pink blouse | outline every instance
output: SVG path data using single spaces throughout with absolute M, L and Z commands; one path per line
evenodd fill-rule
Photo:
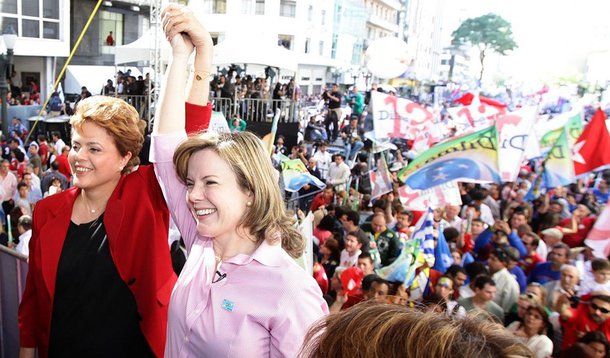
M 224 262 L 214 271 L 215 259 L 211 238 L 199 236 L 196 231 L 196 223 L 185 202 L 186 188 L 177 178 L 172 161 L 173 152 L 178 144 L 187 137 L 183 132 L 152 137 L 151 155 L 160 182 L 164 190 L 172 216 L 185 242 L 188 253 L 188 258 L 172 294 L 169 307 L 167 342 L 165 352 L 165 357 L 271 357 L 296 356 L 303 342 L 303 338 L 311 324 L 329 312 L 317 283 L 278 245 L 271 244 L 266 239 L 252 255 L 238 255 Z

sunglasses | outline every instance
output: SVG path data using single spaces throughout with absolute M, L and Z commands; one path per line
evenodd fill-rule
M 599 310 L 602 314 L 606 314 L 610 313 L 610 310 L 606 309 L 607 308 L 601 307 L 599 306 L 594 303 L 590 303 L 590 306 L 594 311 Z

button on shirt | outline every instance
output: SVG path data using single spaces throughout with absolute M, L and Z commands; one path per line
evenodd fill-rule
M 171 159 L 176 145 L 185 139 L 185 133 L 154 136 L 152 142 L 153 162 L 166 196 L 172 216 L 184 239 L 188 254 L 188 258 L 172 294 L 169 307 L 168 328 L 165 357 L 267 357 L 296 356 L 302 344 L 306 332 L 315 321 L 329 312 L 317 283 L 273 240 L 268 239 L 262 242 L 252 255 L 238 255 L 223 262 L 216 268 L 212 239 L 199 236 L 196 231 L 196 224 L 185 202 L 186 187 L 177 179 Z

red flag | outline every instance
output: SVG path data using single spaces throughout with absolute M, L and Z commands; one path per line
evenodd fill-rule
M 573 159 L 575 174 L 576 176 L 599 169 L 602 167 L 610 165 L 610 135 L 606 126 L 605 121 L 606 117 L 604 112 L 599 108 L 594 115 L 591 121 L 586 127 L 574 145 L 573 150 Z
M 506 104 L 500 102 L 493 99 L 482 96 L 479 96 L 479 101 L 483 104 L 495 107 L 501 112 L 504 113 L 506 108 Z M 468 92 L 461 97 L 453 101 L 455 103 L 459 103 L 465 106 L 470 105 L 475 97 L 473 93 Z
M 596 257 L 607 258 L 610 253 L 610 201 L 609 201 L 599 217 L 585 240 L 585 244 L 593 249 L 593 252 Z

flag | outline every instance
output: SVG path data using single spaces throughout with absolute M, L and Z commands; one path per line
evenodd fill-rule
M 585 241 L 585 244 L 593 249 L 594 256 L 601 258 L 607 258 L 610 254 L 610 202 L 609 200 L 604 209 L 597 219 L 597 220 L 587 237 Z
M 459 134 L 466 133 L 491 126 L 498 115 L 506 113 L 505 108 L 484 104 L 481 100 L 479 96 L 474 96 L 469 105 L 448 108 L 447 110 L 451 116 L 456 127 L 456 132 Z
M 436 246 L 434 250 L 435 256 L 435 262 L 432 268 L 443 273 L 444 274 L 449 266 L 453 265 L 453 258 L 451 252 L 444 236 L 443 229 L 440 225 L 438 232 L 437 242 Z
M 425 211 L 429 208 L 435 209 L 437 208 L 441 208 L 448 204 L 462 206 L 462 201 L 457 182 L 453 181 L 423 190 L 416 190 L 411 188 L 407 185 L 404 185 L 398 188 L 399 197 L 405 209 L 417 211 Z
M 500 102 L 493 99 L 482 96 L 478 96 L 481 103 L 487 105 L 495 107 L 500 111 L 505 111 L 506 107 L 506 104 Z M 457 99 L 453 100 L 454 103 L 459 103 L 465 106 L 471 105 L 475 97 L 474 93 L 468 92 L 464 94 L 464 95 Z
M 218 111 L 213 111 L 211 117 L 210 122 L 208 127 L 208 131 L 216 132 L 221 133 L 230 133 L 230 130 L 225 116 L 222 112 Z
M 540 137 L 539 144 L 541 153 L 546 154 L 554 144 L 559 137 L 564 128 L 567 130 L 569 145 L 571 149 L 581 134 L 583 129 L 583 116 L 582 109 L 576 109 L 572 111 L 563 113 L 545 122 L 541 122 L 536 125 L 535 130 Z
M 421 216 L 416 225 L 411 239 L 407 240 L 398 258 L 390 265 L 377 270 L 379 276 L 389 281 L 396 282 L 403 282 L 406 287 L 411 287 L 415 278 L 415 270 L 427 262 L 431 268 L 434 264 L 433 219 L 433 213 L 432 209 L 428 209 L 427 213 Z
M 262 141 L 265 143 L 269 153 L 271 156 L 273 153 L 273 146 L 275 141 L 275 137 L 277 132 L 278 124 L 281 112 L 278 108 L 275 114 L 273 120 L 270 133 L 269 133 L 262 138 Z
M 567 131 L 564 129 L 555 143 L 551 148 L 546 157 L 543 164 L 544 169 L 543 173 L 545 185 L 548 188 L 553 188 L 571 184 L 575 180 L 572 160 L 570 157 L 570 150 L 567 138 Z
M 374 137 L 379 140 L 390 138 L 398 138 L 413 139 L 425 123 L 433 121 L 433 114 L 422 106 L 415 102 L 405 99 L 375 91 L 371 92 L 371 102 L 374 131 Z
M 281 161 L 282 174 L 285 185 L 285 190 L 291 192 L 295 192 L 299 190 L 307 184 L 311 184 L 320 188 L 324 188 L 325 184 L 319 179 L 309 173 L 303 162 L 299 159 L 294 159 L 290 160 Z
M 610 135 L 605 123 L 606 117 L 605 113 L 600 109 L 598 109 L 590 122 L 579 137 L 574 145 L 572 154 L 573 158 L 575 175 L 578 176 L 593 171 L 602 169 L 610 165 Z
M 298 226 L 298 229 L 302 236 L 305 240 L 305 248 L 301 256 L 295 260 L 308 274 L 313 275 L 314 273 L 314 266 L 313 239 L 314 237 L 313 232 L 314 220 L 313 213 L 309 212 L 308 214 Z
M 527 147 L 530 134 L 536 118 L 536 107 L 525 107 L 513 112 L 499 115 L 496 121 L 496 125 L 499 136 L 498 162 L 503 182 L 514 182 L 518 175 L 525 153 Z
M 406 183 L 410 188 L 423 190 L 452 181 L 479 182 L 500 182 L 498 163 L 498 141 L 496 127 L 492 126 L 479 131 L 437 144 L 420 155 L 399 172 L 398 178 Z
M 369 172 L 370 178 L 370 182 L 372 187 L 371 200 L 380 197 L 380 196 L 393 190 L 392 182 L 385 158 L 382 156 L 378 163 L 377 170 Z

